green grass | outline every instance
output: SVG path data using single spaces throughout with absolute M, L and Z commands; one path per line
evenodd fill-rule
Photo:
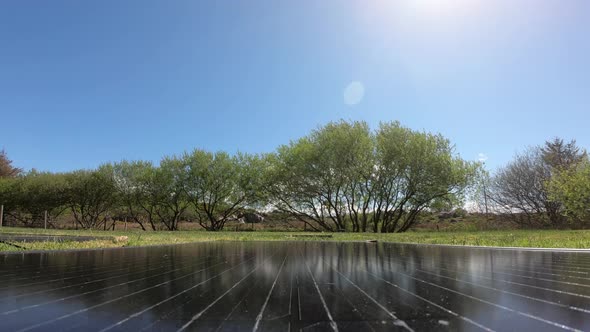
M 102 248 L 116 247 L 158 245 L 215 241 L 356 241 L 377 240 L 383 242 L 488 246 L 562 248 L 590 248 L 590 230 L 522 230 L 500 231 L 477 231 L 411 232 L 400 234 L 344 233 L 333 233 L 331 238 L 317 237 L 328 233 L 278 232 L 216 232 L 194 231 L 163 232 L 119 231 L 48 230 L 2 227 L 0 233 L 27 234 L 72 235 L 105 236 L 105 239 L 83 242 L 68 241 L 64 242 L 42 242 L 14 243 L 29 250 L 48 250 Z M 22 249 L 0 243 L 0 251 L 22 251 Z M 112 238 L 116 236 L 127 236 L 127 240 L 117 241 Z M 313 237 L 294 237 L 297 235 L 307 235 Z

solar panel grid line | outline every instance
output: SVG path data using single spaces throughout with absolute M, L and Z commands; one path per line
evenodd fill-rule
M 297 302 L 298 316 L 298 320 L 302 320 L 302 313 L 301 298 L 299 286 L 297 286 Z M 298 284 L 298 279 L 297 282 Z
M 511 276 L 523 278 L 538 281 L 543 281 L 551 283 L 557 283 L 561 284 L 574 286 L 579 287 L 590 288 L 590 284 L 584 284 L 572 282 L 563 281 L 544 278 L 534 277 L 523 275 L 518 274 L 501 272 L 494 271 L 491 273 L 497 274 Z
M 405 330 L 414 332 L 413 329 L 404 321 L 398 317 L 391 311 L 385 307 L 370 295 L 362 289 L 355 283 L 330 264 L 328 264 L 322 259 L 322 264 L 327 264 L 329 268 L 333 270 L 345 279 L 349 283 L 359 291 L 388 315 L 390 316 L 396 326 L 403 327 Z
M 180 279 L 188 277 L 202 271 L 210 269 L 212 267 L 223 264 L 222 262 L 201 270 L 194 272 L 189 273 L 177 278 L 166 281 L 153 286 L 148 287 L 138 291 L 113 299 L 85 308 L 69 314 L 58 317 L 52 320 L 30 326 L 26 328 L 18 330 L 17 332 L 22 332 L 29 331 L 42 326 L 79 314 L 111 303 L 146 291 L 172 282 Z M 231 269 L 226 270 L 227 271 Z
M 52 292 L 69 288 L 78 287 L 104 281 L 127 277 L 130 275 L 129 273 L 124 273 L 118 275 L 100 279 L 95 279 L 81 283 L 64 286 L 56 288 L 48 289 L 27 293 L 11 296 L 3 296 L 1 300 L 3 301 L 6 300 L 20 298 L 28 296 L 36 295 L 44 293 Z M 169 263 L 171 262 L 167 261 L 158 266 L 150 269 L 134 272 L 131 275 L 144 273 L 150 271 L 168 268 Z M 190 260 L 194 260 L 194 258 L 187 258 L 186 260 L 180 262 L 182 265 Z M 212 255 L 208 258 L 213 257 Z
M 324 310 L 328 317 L 329 321 L 329 325 L 334 332 L 338 332 L 338 326 L 336 322 L 335 322 L 329 309 L 327 305 L 319 287 L 316 280 L 313 275 L 309 266 L 302 253 L 300 253 L 301 257 L 303 258 L 303 262 L 310 276 L 313 283 L 314 287 L 318 294 Z
M 511 281 L 507 280 L 476 275 L 464 272 L 461 272 L 457 270 L 451 270 L 443 268 L 439 268 L 442 270 L 451 271 L 457 273 L 467 275 L 474 278 L 483 279 L 511 284 L 524 287 L 532 288 L 545 291 L 558 293 L 559 294 L 565 294 L 571 296 L 581 297 L 583 298 L 590 299 L 590 295 L 587 295 L 576 293 L 560 290 L 543 287 Z
M 175 310 L 176 309 L 172 309 L 163 314 L 158 316 L 157 318 L 147 325 L 143 326 L 139 331 L 147 331 L 158 330 L 153 327 L 160 323 L 164 322 Z M 184 306 L 192 300 L 193 299 L 189 298 L 188 299 L 180 303 L 180 306 Z M 202 294 L 209 292 L 210 291 L 206 291 Z
M 571 261 L 574 261 L 582 263 L 589 263 L 585 265 L 584 266 L 590 267 L 590 259 L 584 256 L 587 256 L 587 252 L 581 253 L 568 253 L 566 254 L 553 252 L 553 254 L 551 257 L 552 261 L 560 262 L 571 263 Z
M 46 271 L 48 269 L 57 269 L 61 268 L 70 269 L 75 269 L 86 268 L 77 264 L 55 264 L 57 265 L 43 266 L 27 266 L 26 268 L 20 267 L 15 267 L 12 269 L 16 268 L 18 272 L 9 274 L 0 275 L 0 278 L 5 277 L 10 277 L 15 275 L 21 272 L 25 272 L 36 271 L 40 273 L 42 271 L 41 268 Z M 110 263 L 110 266 L 114 266 L 125 265 L 131 263 L 137 262 L 137 257 L 133 257 L 127 260 L 125 258 L 117 261 Z M 73 253 L 69 251 L 61 253 L 65 255 L 71 254 Z M 60 254 L 59 252 L 55 252 L 52 254 Z M 52 255 L 45 253 L 41 255 Z M 95 262 L 98 263 L 105 263 L 103 262 Z
M 177 330 L 177 332 L 180 332 L 185 330 L 192 324 L 196 321 L 208 310 L 219 301 L 234 289 L 251 275 L 258 269 L 263 265 L 259 264 L 251 271 L 220 296 L 217 298 L 203 309 L 192 317 L 189 321 L 185 323 L 182 327 Z M 104 330 L 99 332 L 105 332 Z
M 534 301 L 540 302 L 558 307 L 581 312 L 586 314 L 590 314 L 590 310 L 588 309 L 580 308 L 565 304 L 546 300 L 521 294 L 499 289 L 463 280 L 442 275 L 433 273 L 419 269 L 415 271 L 419 272 L 459 282 L 464 283 L 478 287 L 487 289 L 511 295 L 523 298 Z
M 268 328 L 271 322 L 281 320 L 286 321 L 288 331 L 300 321 L 300 316 L 299 300 L 296 294 L 297 287 L 295 281 L 296 276 L 294 269 L 301 266 L 296 259 L 296 253 L 292 247 L 288 252 L 288 258 L 285 263 L 286 265 L 283 270 L 279 275 L 279 279 L 275 290 L 270 299 L 262 319 L 262 330 L 273 330 Z M 286 306 L 283 302 L 286 301 Z
M 458 313 L 447 308 L 419 295 L 412 292 L 398 285 L 380 277 L 374 274 L 367 270 L 365 270 L 367 274 L 372 276 L 383 281 L 391 286 L 412 296 L 433 306 L 450 314 L 455 317 L 483 330 L 490 332 L 496 331 L 475 321 Z
M 205 280 L 191 286 L 163 300 L 149 306 L 139 311 L 135 312 L 127 317 L 100 330 L 102 332 L 110 330 L 127 322 L 132 319 L 141 315 L 155 308 L 188 292 L 189 291 L 194 289 L 220 276 L 225 273 L 230 271 L 239 266 L 245 263 L 254 259 L 256 257 L 252 257 L 249 259 L 245 260 L 240 263 L 213 276 Z
M 286 322 L 290 317 L 288 314 L 288 305 L 287 291 L 288 283 L 287 274 L 292 265 L 287 263 L 292 261 L 287 260 L 281 271 L 282 263 L 290 252 L 287 248 L 266 264 L 262 270 L 252 277 L 257 280 L 261 278 L 262 282 L 253 285 L 254 291 L 243 296 L 242 302 L 230 316 L 223 322 L 220 330 L 230 329 L 231 330 L 236 329 L 236 323 L 241 329 L 248 330 L 252 330 L 256 321 L 257 315 L 263 306 L 270 288 L 278 274 L 279 278 L 272 293 L 265 311 L 261 327 L 271 325 L 277 328 L 279 324 L 281 330 L 286 329 Z M 224 307 L 231 306 L 233 303 L 226 298 L 217 304 L 206 314 L 200 320 L 216 319 L 213 313 L 216 311 L 223 311 Z M 240 292 L 239 290 L 230 294 L 233 298 L 239 296 Z M 238 324 L 239 321 L 248 321 L 248 324 Z M 273 322 L 268 323 L 269 320 Z
M 511 283 L 523 286 L 531 287 L 544 290 L 557 292 L 562 294 L 566 294 L 586 298 L 590 298 L 590 295 L 586 295 L 582 294 L 569 292 L 561 290 L 556 290 L 548 288 L 540 287 L 528 284 L 516 283 L 495 278 L 490 278 L 479 275 L 473 273 L 468 273 L 462 272 L 457 269 L 449 269 L 437 266 L 436 268 L 454 273 L 461 273 L 471 277 L 490 279 L 490 280 L 508 282 L 506 283 Z M 390 260 L 394 261 L 398 260 L 395 258 L 390 258 Z M 514 275 L 509 274 L 513 277 Z M 494 270 L 498 269 L 496 267 Z M 493 271 L 489 273 L 494 273 Z M 415 269 L 418 270 L 420 269 Z
M 174 272 L 179 271 L 187 267 L 183 267 L 172 270 L 168 270 L 162 273 L 145 277 L 106 287 L 73 295 L 37 304 L 18 308 L 10 311 L 0 312 L 0 315 L 7 315 L 12 314 L 39 307 L 43 305 L 51 304 L 75 298 L 98 292 L 103 292 L 103 291 L 123 286 L 153 278 L 170 274 Z M 195 265 L 195 266 L 200 266 L 208 262 L 204 262 Z
M 172 263 L 166 260 L 160 266 L 150 269 L 129 273 L 127 272 L 105 278 L 93 279 L 80 283 L 49 289 L 45 289 L 37 291 L 10 296 L 4 295 L 2 299 L 18 298 L 41 293 L 54 291 L 55 290 L 65 289 L 78 286 L 81 286 L 113 279 L 128 276 L 131 274 L 135 274 L 140 273 L 151 270 L 165 268 Z M 30 288 L 30 286 L 38 286 L 45 287 L 49 283 L 59 282 L 63 283 L 63 281 L 77 279 L 75 278 L 65 278 L 63 279 L 59 279 L 42 282 L 37 282 L 29 284 L 24 284 L 19 287 L 10 288 L 9 291 L 14 291 L 14 288 L 21 288 L 25 287 Z M 97 277 L 94 275 L 84 275 L 79 277 L 85 281 L 89 277 Z M 195 259 L 193 258 L 188 258 L 185 260 L 179 262 L 184 263 Z M 120 271 L 116 269 L 115 271 Z
M 585 286 L 587 271 L 568 267 L 564 261 L 580 265 L 580 258 L 590 257 L 588 253 L 550 253 L 539 251 L 468 249 L 440 247 L 433 248 L 403 244 L 375 243 L 265 242 L 245 243 L 215 243 L 123 250 L 126 258 L 137 257 L 132 269 L 124 271 L 110 265 L 116 257 L 95 251 L 55 253 L 41 259 L 38 254 L 25 254 L 23 260 L 41 270 L 55 262 L 77 262 L 82 277 L 44 285 L 31 285 L 4 292 L 7 297 L 0 299 L 0 330 L 13 331 L 25 330 L 98 331 L 126 319 L 124 323 L 114 327 L 108 332 L 136 330 L 176 331 L 201 313 L 186 330 L 222 331 L 238 329 L 264 331 L 320 329 L 333 330 L 331 322 L 341 331 L 380 331 L 403 328 L 395 325 L 389 311 L 416 331 L 439 330 L 590 330 L 590 290 Z M 184 292 L 196 284 L 209 279 L 205 284 Z M 14 286 L 26 284 L 28 280 L 18 280 Z M 9 266 L 3 265 L 5 274 L 10 274 Z M 558 268 L 550 263 L 557 259 Z M 33 277 L 38 271 L 29 269 Z
M 503 268 L 496 268 L 496 270 L 507 271 L 512 271 L 519 272 L 530 273 L 534 275 L 541 275 L 554 276 L 564 278 L 577 279 L 582 280 L 586 280 L 590 281 L 590 277 L 573 276 L 564 274 L 541 272 L 534 270 L 529 270 L 510 268 L 505 267 Z
M 555 268 L 535 267 L 535 270 L 540 270 L 556 272 L 560 272 L 577 274 L 584 275 L 590 275 L 590 272 L 582 271 L 565 270 L 563 269 Z M 510 268 L 514 268 L 518 266 L 511 265 Z
M 42 278 L 50 277 L 55 276 L 62 276 L 72 274 L 79 274 L 80 272 L 85 273 L 90 273 L 91 270 L 93 274 L 96 273 L 101 273 L 110 272 L 113 266 L 125 266 L 117 270 L 124 270 L 129 268 L 129 265 L 135 265 L 134 263 L 128 262 L 124 264 L 119 264 L 111 265 L 107 268 L 86 268 L 82 267 L 81 269 L 70 271 L 66 271 L 52 272 L 48 273 L 44 268 L 40 269 L 38 273 L 35 276 L 18 278 L 11 277 L 1 281 L 0 282 L 4 282 L 8 281 L 12 282 L 22 280 L 34 280 Z M 8 288 L 6 287 L 1 287 L 0 289 Z M 98 271 L 93 271 L 97 269 L 101 269 Z
M 532 269 L 526 269 L 528 270 L 521 269 L 522 271 L 531 272 L 536 272 L 536 269 L 543 269 L 545 268 L 544 265 L 536 265 L 531 268 Z M 455 259 L 452 262 L 452 263 L 463 262 L 467 263 L 469 261 L 465 260 L 461 260 Z M 439 262 L 437 263 L 450 262 L 444 259 L 439 260 Z M 553 267 L 559 267 L 559 265 L 555 265 L 551 263 L 547 263 L 545 264 L 549 264 Z M 507 269 L 511 269 L 509 268 L 504 268 Z
M 237 301 L 228 314 L 224 317 L 223 322 L 224 322 L 228 321 L 232 315 L 242 303 L 248 295 L 250 295 L 262 281 L 260 280 L 256 280 L 255 284 L 252 285 L 249 289 L 244 296 L 241 297 L 239 301 Z M 215 330 L 216 331 L 221 331 L 223 326 L 222 322 Z
M 8 280 L 11 282 L 16 282 L 22 280 L 35 280 L 44 278 L 60 276 L 61 277 L 65 276 L 69 274 L 76 274 L 76 276 L 80 276 L 78 273 L 81 271 L 76 271 L 53 273 L 44 273 L 42 269 L 40 273 L 34 277 L 11 278 Z M 109 273 L 115 271 L 127 270 L 139 264 L 131 264 L 123 268 L 117 269 L 106 269 L 99 273 Z M 1 289 L 10 288 L 8 287 L 2 287 Z M 82 272 L 89 272 L 89 270 L 85 270 Z M 92 275 L 96 274 L 92 271 Z
M 538 263 L 540 264 L 535 265 L 534 268 L 546 268 L 543 266 L 547 265 L 551 265 L 551 269 L 568 268 L 569 271 L 574 272 L 574 271 L 580 273 L 590 273 L 590 267 L 576 265 L 574 264 L 562 264 L 557 262 L 547 261 L 542 261 Z
M 570 270 L 581 272 L 590 272 L 590 265 L 581 265 L 577 263 L 571 263 L 573 262 L 566 263 L 562 263 L 558 260 L 553 260 L 548 258 L 534 262 L 527 262 L 527 264 L 531 269 L 544 268 L 548 265 L 550 265 L 552 269 L 557 268 L 566 268 Z M 518 266 L 522 268 L 522 265 Z M 513 263 L 510 265 L 514 265 Z
M 419 272 L 414 275 L 425 281 L 430 281 L 446 288 L 456 290 L 460 289 L 462 294 L 469 295 L 488 302 L 499 303 L 501 298 L 502 301 L 507 301 L 506 297 L 501 297 L 499 293 L 513 297 L 510 301 L 510 306 L 505 306 L 516 311 L 549 321 L 565 326 L 569 326 L 573 323 L 580 319 L 588 319 L 587 314 L 583 312 L 579 312 L 573 313 L 571 308 L 567 306 L 554 305 L 551 301 L 547 301 L 527 296 L 515 296 L 515 293 L 509 292 L 499 292 L 495 289 L 484 287 L 474 283 L 461 283 L 475 287 L 462 287 L 457 283 L 449 283 L 457 286 L 451 287 L 445 284 L 445 281 L 438 278 L 430 278 L 430 276 L 421 276 Z M 447 279 L 452 281 L 452 278 Z
M 579 293 L 581 292 L 572 292 L 563 290 L 559 290 L 554 288 L 542 287 L 537 285 L 533 285 L 526 283 L 517 282 L 510 280 L 500 279 L 496 277 L 492 278 L 493 277 L 486 277 L 482 275 L 476 275 L 472 273 L 462 272 L 458 270 L 449 269 L 443 268 L 439 268 L 439 269 L 456 273 L 464 274 L 476 278 L 481 278 L 501 282 L 527 287 L 548 291 L 580 297 L 586 298 L 590 298 L 590 295 Z
M 285 255 L 285 257 L 281 265 L 274 281 L 267 295 L 264 303 L 258 315 L 257 315 L 255 324 L 252 330 L 254 332 L 258 330 L 260 322 L 262 319 L 265 310 L 271 295 L 276 285 L 278 279 L 287 259 L 288 255 Z
M 479 270 L 479 271 L 484 272 L 494 273 L 520 277 L 535 280 L 540 280 L 549 282 L 553 282 L 566 284 L 575 286 L 584 287 L 590 287 L 590 284 L 585 284 L 568 282 L 564 281 L 557 280 L 538 277 L 535 277 L 527 275 L 517 274 L 506 272 L 499 272 L 496 270 L 502 270 L 502 268 L 498 266 L 494 267 L 494 271 Z M 440 259 L 439 264 L 447 262 L 446 260 L 442 259 Z M 527 271 L 530 272 L 534 273 L 534 271 Z M 396 259 L 398 258 L 393 258 Z
M 124 268 L 116 269 L 118 271 L 125 270 L 132 267 L 145 265 L 145 262 L 138 262 L 136 258 L 131 260 L 124 262 L 116 264 L 110 264 L 106 267 L 95 267 L 102 270 L 105 270 L 99 273 L 108 273 L 114 271 L 113 268 L 122 265 L 126 266 Z M 44 274 L 38 277 L 59 276 L 63 277 L 65 273 L 59 272 L 61 273 L 49 274 Z M 35 279 L 25 277 L 20 279 L 10 278 L 10 281 L 26 280 Z M 77 273 L 78 277 L 83 276 L 81 277 L 89 276 L 85 274 L 80 275 L 80 271 L 70 271 L 69 273 Z M 87 269 L 84 267 L 82 267 L 82 272 L 89 272 L 89 270 L 93 270 L 96 268 Z M 188 255 L 184 255 L 188 259 L 194 258 L 194 256 Z M 10 288 L 11 286 L 0 287 L 0 291 L 6 288 Z M 165 260 L 171 262 L 170 258 L 167 255 Z M 44 269 L 39 271 L 39 273 L 43 273 Z M 158 261 L 158 264 L 161 264 L 161 261 Z M 179 258 L 174 261 L 183 259 Z M 93 275 L 97 272 L 94 270 Z M 54 280 L 63 280 L 63 278 L 59 279 Z M 134 264 L 130 264 L 131 261 Z M 27 286 L 25 285 L 19 285 L 22 286 Z
M 394 273 L 399 274 L 414 280 L 434 287 L 439 288 L 444 290 L 472 300 L 486 304 L 497 308 L 511 312 L 521 316 L 529 318 L 552 326 L 571 331 L 581 331 L 581 330 L 562 324 L 533 315 L 528 313 L 513 309 L 509 307 L 481 299 L 477 297 L 466 294 L 428 281 L 406 274 L 402 272 L 397 271 Z
M 121 271 L 128 270 L 134 267 L 130 266 L 127 266 L 125 267 L 116 269 L 108 270 L 103 271 L 98 273 L 80 274 L 74 276 L 68 277 L 63 277 L 53 279 L 45 280 L 24 284 L 15 285 L 11 285 L 3 287 L 0 287 L 0 292 L 6 289 L 12 289 L 16 287 L 25 287 L 33 285 L 44 284 L 51 282 L 62 282 L 65 280 L 70 280 L 80 278 L 90 277 L 94 277 L 98 275 L 108 274 L 114 271 Z M 51 275 L 48 277 L 55 277 L 60 274 L 56 274 L 55 275 Z M 19 281 L 14 279 L 10 281 Z M 27 280 L 24 278 L 20 280 Z
M 163 314 L 159 316 L 157 320 L 155 320 L 151 323 L 141 328 L 140 331 L 153 330 L 154 326 L 166 319 L 176 310 L 172 309 Z M 255 284 L 251 287 L 249 289 L 247 293 L 233 306 L 231 311 L 225 316 L 223 320 L 227 321 L 232 314 L 241 303 L 247 295 L 254 291 L 256 286 L 262 281 L 256 280 Z M 180 308 L 185 306 L 193 299 L 189 298 L 187 300 L 179 304 Z M 219 325 L 216 330 L 217 331 L 221 330 L 222 325 Z

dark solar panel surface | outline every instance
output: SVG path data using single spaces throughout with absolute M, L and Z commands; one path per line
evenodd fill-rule
M 374 243 L 266 242 L 254 243 L 233 242 L 193 244 L 159 247 L 0 255 L 0 331 L 223 331 L 227 330 L 290 331 L 326 330 L 351 331 L 411 331 L 460 330 L 529 331 L 590 330 L 590 254 L 579 252 L 504 250 Z

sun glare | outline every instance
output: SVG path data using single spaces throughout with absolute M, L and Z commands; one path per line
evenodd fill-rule
M 417 12 L 434 15 L 442 15 L 446 16 L 448 15 L 459 14 L 466 11 L 471 10 L 475 7 L 478 1 L 472 0 L 412 0 L 407 2 L 409 8 Z

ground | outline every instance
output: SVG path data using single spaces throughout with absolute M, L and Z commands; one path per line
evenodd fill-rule
M 590 230 L 521 230 L 499 231 L 421 231 L 398 234 L 350 233 L 316 233 L 294 232 L 237 232 L 233 231 L 219 232 L 192 231 L 160 232 L 124 231 L 72 230 L 46 230 L 40 229 L 4 227 L 0 229 L 0 234 L 81 235 L 106 237 L 106 239 L 83 242 L 68 241 L 64 242 L 42 242 L 14 243 L 23 249 L 4 243 L 0 243 L 0 251 L 51 250 L 119 247 L 157 245 L 214 241 L 283 241 L 287 240 L 300 241 L 359 241 L 376 240 L 382 242 L 464 245 L 517 247 L 570 248 L 590 248 Z M 122 236 L 128 239 L 115 239 Z

